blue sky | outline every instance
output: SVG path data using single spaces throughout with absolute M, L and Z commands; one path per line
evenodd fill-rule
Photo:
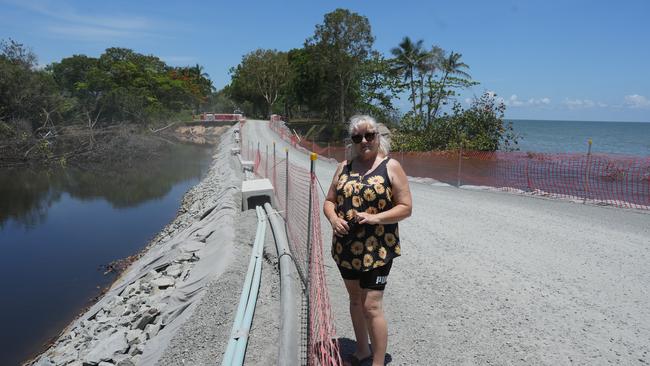
M 470 65 L 470 74 L 482 84 L 464 93 L 459 99 L 463 104 L 470 98 L 485 91 L 493 91 L 507 103 L 507 118 L 624 121 L 650 121 L 650 21 L 650 1 L 554 1 L 379 1 L 187 1 L 179 2 L 147 1 L 0 0 L 0 38 L 12 38 L 32 48 L 42 66 L 73 54 L 100 55 L 108 46 L 128 47 L 142 53 L 153 54 L 174 65 L 202 64 L 219 89 L 229 82 L 228 69 L 239 62 L 242 55 L 256 48 L 270 48 L 285 50 L 301 46 L 327 12 L 342 6 L 368 17 L 376 37 L 375 48 L 387 55 L 407 35 L 414 39 L 423 39 L 427 46 L 435 45 L 461 53 L 465 62 Z M 405 98 L 395 104 L 407 108 L 408 102 Z

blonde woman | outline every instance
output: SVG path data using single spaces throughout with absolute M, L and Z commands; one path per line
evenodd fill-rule
M 361 115 L 352 117 L 349 124 L 349 132 L 352 143 L 350 160 L 339 164 L 324 204 L 324 213 L 332 225 L 333 233 L 332 254 L 344 281 L 349 297 L 350 313 L 356 339 L 356 349 L 350 360 L 350 365 L 360 365 L 372 359 L 372 366 L 383 365 L 387 346 L 387 327 L 382 305 L 384 291 L 394 258 L 401 255 L 398 222 L 410 216 L 412 209 L 412 199 L 406 175 L 399 162 L 389 157 L 389 142 L 379 134 L 378 123 L 371 116 Z M 368 341 L 369 336 L 372 347 L 372 353 Z

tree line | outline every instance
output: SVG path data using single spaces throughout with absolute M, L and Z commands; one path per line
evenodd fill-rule
M 425 47 L 423 40 L 414 41 L 407 36 L 395 47 L 388 58 L 373 48 L 375 39 L 368 18 L 345 9 L 337 9 L 324 15 L 323 22 L 315 26 L 314 33 L 305 40 L 303 47 L 284 51 L 269 49 L 256 49 L 243 56 L 241 62 L 230 70 L 231 82 L 221 91 L 248 115 L 266 118 L 273 113 L 282 115 L 289 120 L 309 120 L 330 121 L 330 129 L 340 130 L 350 116 L 361 113 L 373 115 L 394 130 L 393 147 L 404 150 L 431 150 L 460 148 L 490 150 L 513 148 L 516 144 L 516 137 L 511 125 L 503 121 L 505 106 L 490 92 L 474 99 L 467 109 L 455 100 L 461 90 L 478 84 L 469 73 L 469 67 L 462 59 L 462 54 L 454 51 L 448 52 L 437 46 Z M 403 114 L 393 103 L 404 95 L 409 99 L 410 109 Z
M 36 55 L 27 47 L 13 40 L 0 41 L 0 140 L 49 137 L 56 134 L 60 126 L 81 126 L 92 133 L 95 128 L 124 124 L 145 126 L 189 119 L 191 114 L 207 111 L 232 113 L 237 108 L 252 117 L 268 118 L 271 113 L 284 115 L 290 121 L 325 122 L 335 136 L 343 136 L 348 117 L 360 113 L 372 115 L 392 129 L 394 148 L 404 150 L 434 150 L 459 148 L 493 150 L 516 146 L 516 138 L 512 126 L 503 121 L 505 107 L 494 94 L 486 93 L 476 99 L 466 108 L 455 99 L 462 90 L 478 84 L 469 73 L 470 68 L 456 51 L 447 52 L 435 44 L 425 48 L 423 40 L 412 40 L 407 36 L 385 56 L 373 48 L 375 39 L 368 17 L 344 9 L 337 9 L 324 15 L 322 23 L 316 24 L 313 33 L 306 38 L 302 47 L 289 50 L 257 49 L 243 55 L 241 62 L 230 70 L 231 82 L 218 92 L 201 65 L 178 67 L 168 65 L 156 56 L 141 54 L 126 48 L 111 47 L 98 57 L 74 55 L 42 67 L 38 66 Z M 394 103 L 403 98 L 409 99 L 409 111 L 400 110 Z
M 97 58 L 84 55 L 74 55 L 48 65 L 43 68 L 38 67 L 36 55 L 24 45 L 10 39 L 0 41 L 0 137 L 21 133 L 40 133 L 55 131 L 58 125 L 82 125 L 91 130 L 96 127 L 120 124 L 148 125 L 168 121 L 176 117 L 185 118 L 212 98 L 214 88 L 210 79 L 201 65 L 178 67 L 170 66 L 154 55 L 144 55 L 126 48 L 109 48 Z

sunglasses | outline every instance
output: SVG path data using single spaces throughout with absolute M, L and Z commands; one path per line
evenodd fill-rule
M 377 134 L 377 132 L 368 132 L 362 135 L 353 135 L 351 136 L 351 140 L 356 144 L 357 144 L 361 143 L 363 138 L 364 138 L 369 142 L 373 141 Z

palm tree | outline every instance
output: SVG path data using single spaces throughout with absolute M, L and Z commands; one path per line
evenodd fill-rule
M 425 85 L 429 88 L 426 102 L 428 110 L 426 122 L 429 123 L 429 119 L 432 102 L 432 92 L 431 87 L 433 76 L 440 67 L 442 63 L 442 58 L 444 58 L 444 52 L 439 46 L 433 46 L 431 51 L 422 51 L 417 60 L 416 67 L 419 77 L 420 96 L 419 113 L 424 122 L 423 108 L 425 104 Z M 425 83 L 425 77 L 427 78 L 427 82 Z
M 213 89 L 212 84 L 209 78 L 209 74 L 206 73 L 203 66 L 197 63 L 195 66 L 185 68 L 185 71 L 195 84 L 199 89 L 199 91 L 202 95 L 204 97 L 210 93 Z M 202 102 L 201 98 L 197 96 L 196 104 L 195 105 L 196 113 L 200 113 L 200 106 Z
M 443 99 L 443 93 L 446 86 L 446 83 L 450 75 L 456 75 L 468 78 L 472 77 L 463 69 L 469 69 L 469 66 L 463 62 L 459 61 L 463 54 L 457 53 L 452 51 L 449 57 L 445 58 L 442 63 L 441 68 L 443 72 L 443 77 L 441 81 L 434 110 L 432 116 L 435 118 L 439 109 L 441 100 Z
M 442 66 L 445 59 L 445 51 L 441 48 L 434 45 L 431 49 L 427 54 L 426 62 L 423 67 L 427 77 L 426 85 L 427 85 L 428 92 L 426 104 L 427 104 L 427 116 L 426 120 L 427 124 L 431 122 L 431 114 L 433 106 L 435 92 L 433 83 L 434 75 L 437 71 L 442 69 Z
M 404 80 L 410 80 L 411 98 L 413 105 L 413 112 L 416 113 L 416 104 L 415 71 L 417 65 L 419 61 L 418 60 L 422 58 L 422 50 L 423 40 L 419 40 L 413 44 L 412 40 L 407 36 L 405 36 L 399 45 L 391 50 L 393 57 L 394 69 L 404 75 Z

